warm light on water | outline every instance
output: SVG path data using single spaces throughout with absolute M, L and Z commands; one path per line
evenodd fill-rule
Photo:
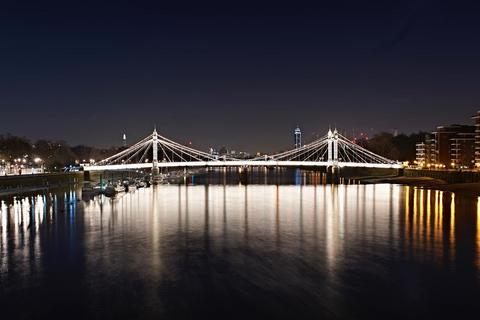
M 477 200 L 477 204 L 476 229 L 476 238 L 477 256 L 477 265 L 480 269 L 480 197 L 478 197 Z
M 446 192 L 393 185 L 202 185 L 192 186 L 162 185 L 121 195 L 114 199 L 99 197 L 82 200 L 74 191 L 31 197 L 23 197 L 1 201 L 0 274 L 2 307 L 21 316 L 56 314 L 57 308 L 46 307 L 52 296 L 59 300 L 62 309 L 74 308 L 82 310 L 81 316 L 106 315 L 188 317 L 194 315 L 246 315 L 250 313 L 279 317 L 303 315 L 349 318 L 367 318 L 373 315 L 387 315 L 392 310 L 401 315 L 453 312 L 457 306 L 475 309 L 469 302 L 479 295 L 480 275 L 480 199 L 456 196 Z

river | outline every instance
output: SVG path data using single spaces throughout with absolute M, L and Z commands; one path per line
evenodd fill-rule
M 247 184 L 233 183 L 160 185 L 120 194 L 113 198 L 98 196 L 90 199 L 82 198 L 78 189 L 1 200 L 0 227 L 0 313 L 2 319 L 50 318 L 85 319 L 109 318 L 142 319 L 158 318 L 173 319 L 202 318 L 243 319 L 290 319 L 455 318 L 479 312 L 480 286 L 480 204 L 478 199 L 439 191 L 387 184 L 365 185 L 328 185 L 300 182 L 289 184 Z

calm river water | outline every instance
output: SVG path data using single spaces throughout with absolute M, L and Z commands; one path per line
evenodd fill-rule
M 55 194 L 5 199 L 1 202 L 0 225 L 0 319 L 80 318 L 91 319 L 125 318 L 201 319 L 206 318 L 238 319 L 311 318 L 321 319 L 474 318 L 480 309 L 480 202 L 476 199 L 439 191 L 385 184 L 371 185 L 281 185 L 204 184 L 200 185 L 162 185 L 120 195 L 113 199 L 102 196 L 83 200 L 78 191 L 59 192 Z

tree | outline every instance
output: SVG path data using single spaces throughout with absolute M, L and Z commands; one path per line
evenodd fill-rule
M 376 135 L 368 141 L 368 149 L 373 152 L 377 154 L 385 157 L 391 159 L 399 159 L 399 152 L 397 148 L 393 142 L 393 135 L 389 133 L 383 132 Z
M 416 157 L 416 143 L 421 142 L 419 141 L 424 141 L 426 132 L 421 132 L 417 133 L 413 133 L 409 135 L 401 134 L 393 138 L 393 143 L 399 151 L 399 160 L 404 161 L 414 161 Z
M 67 165 L 75 163 L 76 157 L 66 142 L 62 141 L 38 140 L 34 145 L 34 156 L 42 158 L 46 167 L 51 170 L 57 170 Z
M 392 133 L 382 132 L 377 134 L 371 139 L 368 142 L 366 148 L 377 154 L 393 160 L 406 161 L 411 161 L 415 160 L 416 154 L 416 143 L 422 141 L 425 136 L 425 132 L 413 133 L 409 135 L 403 134 L 395 136 Z
M 0 136 L 0 153 L 4 155 L 6 158 L 13 159 L 18 158 L 22 158 L 27 155 L 27 156 L 31 154 L 32 147 L 29 140 L 25 138 L 21 137 L 13 136 L 9 134 L 5 136 Z

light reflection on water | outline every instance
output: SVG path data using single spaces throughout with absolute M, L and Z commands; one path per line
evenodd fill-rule
M 346 318 L 367 318 L 398 307 L 399 315 L 431 314 L 431 304 L 444 303 L 436 312 L 449 312 L 449 302 L 458 305 L 479 295 L 480 243 L 480 199 L 456 196 L 447 192 L 392 185 L 197 185 L 162 185 L 121 195 L 114 199 L 102 197 L 81 201 L 76 192 L 20 198 L 1 202 L 0 300 L 5 302 L 4 308 L 28 316 L 32 312 L 49 315 L 55 312 L 43 305 L 45 292 L 52 293 L 63 301 L 65 307 L 81 308 L 81 317 L 95 314 L 143 316 L 160 315 L 187 317 L 198 312 L 206 314 L 228 314 L 233 308 L 238 315 L 248 312 L 265 316 L 311 315 Z M 218 309 L 204 305 L 219 299 L 224 307 Z M 438 294 L 442 283 L 453 291 Z M 35 306 L 35 310 L 18 308 L 25 303 Z M 118 305 L 107 312 L 105 303 Z

